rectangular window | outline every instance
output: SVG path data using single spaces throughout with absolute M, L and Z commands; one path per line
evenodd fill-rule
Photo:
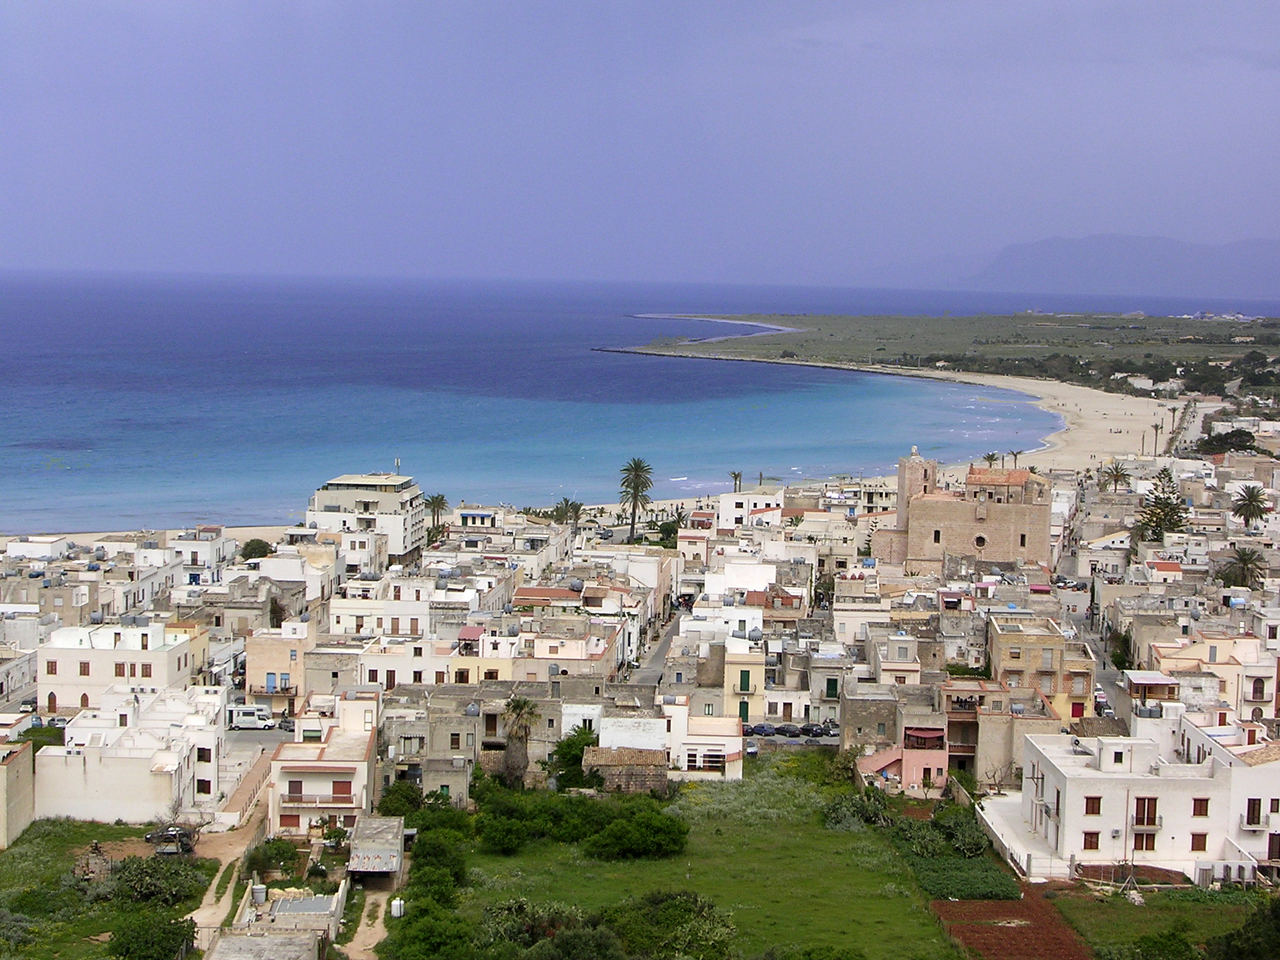
M 204 794 L 206 795 L 211 793 L 211 781 L 207 779 L 196 779 L 196 790 L 197 794 Z
M 1100 815 L 1101 796 L 1085 796 L 1085 806 L 1084 811 L 1085 815 Z
M 1018 647 L 1011 647 L 1009 650 L 1009 660 L 1017 660 L 1021 659 L 1021 649 Z
M 282 814 L 279 819 L 281 829 L 296 828 L 300 826 L 300 814 Z
M 933 532 L 933 542 L 939 545 L 941 537 L 941 533 L 940 529 L 935 529 Z
M 57 661 L 53 660 L 49 660 L 46 664 L 46 675 L 57 675 Z
M 486 669 L 483 674 L 483 680 L 499 680 L 499 671 L 496 669 Z
M 114 675 L 117 677 L 125 677 L 125 663 L 119 662 L 114 664 Z
M 835 677 L 828 677 L 826 680 L 826 697 L 834 699 L 838 697 L 838 686 L 839 680 Z
M 461 743 L 461 738 L 460 733 L 450 733 L 450 749 L 460 749 Z
M 704 704 L 704 716 L 710 716 L 714 715 L 714 707 L 712 703 Z
M 1207 850 L 1207 834 L 1203 833 L 1191 833 L 1190 850 L 1194 852 L 1198 851 L 1202 852 Z
M 749 670 L 740 670 L 739 683 L 739 693 L 748 693 L 751 688 L 751 675 Z
M 90 662 L 84 661 L 79 661 L 79 676 L 90 676 Z
M 144 678 L 150 678 L 152 675 L 152 663 L 141 663 L 141 676 Z
M 211 748 L 205 747 L 197 747 L 197 762 L 211 762 L 212 758 L 212 752 Z
M 368 683 L 378 683 L 378 670 L 374 669 L 368 669 Z
M 877 723 L 877 735 L 883 737 L 886 733 L 886 727 L 885 723 Z
M 415 684 L 419 684 L 423 683 L 423 671 L 413 671 L 412 676 L 412 682 Z
M 1246 823 L 1249 825 L 1259 825 L 1261 822 L 1261 798 L 1248 798 L 1246 806 Z
M 1084 850 L 1099 850 L 1099 832 L 1084 832 L 1082 845 Z
M 1136 851 L 1155 851 L 1155 833 L 1137 833 L 1134 837 L 1133 849 Z
M 1209 817 L 1209 798 L 1194 798 L 1192 815 L 1195 817 Z
M 1026 546 L 1026 533 L 1020 535 L 1020 540 L 1019 544 L 1021 548 Z

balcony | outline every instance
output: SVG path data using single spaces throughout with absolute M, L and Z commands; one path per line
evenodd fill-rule
M 1261 832 L 1265 831 L 1269 828 L 1271 817 L 1270 813 L 1260 813 L 1251 820 L 1246 812 L 1240 815 L 1240 829 L 1244 831 L 1257 832 Z
M 976 744 L 951 741 L 948 744 L 948 751 L 951 755 L 964 756 L 974 756 L 976 753 Z
M 753 684 L 748 687 L 744 687 L 739 683 L 734 683 L 732 690 L 735 695 L 749 696 L 755 694 L 757 690 L 757 685 Z
M 248 686 L 248 693 L 257 695 L 276 696 L 298 696 L 298 689 L 296 685 L 283 686 L 277 685 L 259 685 L 255 684 Z
M 1131 829 L 1136 833 L 1154 833 L 1162 829 L 1163 823 L 1162 815 L 1140 817 L 1136 815 L 1131 815 L 1130 822 Z
M 363 807 L 363 791 L 357 794 L 285 794 L 281 796 L 281 804 L 291 806 L 322 807 Z
M 1269 703 L 1273 698 L 1266 692 L 1265 688 L 1261 690 L 1255 690 L 1251 687 L 1247 687 L 1243 690 L 1242 697 L 1244 701 L 1254 703 Z

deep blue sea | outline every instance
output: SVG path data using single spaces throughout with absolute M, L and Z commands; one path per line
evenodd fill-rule
M 296 522 L 315 487 L 336 474 L 393 469 L 395 458 L 427 491 L 470 502 L 548 504 L 565 495 L 588 503 L 614 501 L 620 464 L 637 455 L 654 466 L 654 497 L 716 493 L 729 488 L 729 470 L 783 479 L 884 472 L 915 443 L 925 455 L 956 462 L 993 450 L 1032 449 L 1060 423 L 1017 393 L 965 385 L 778 365 L 647 357 L 594 351 L 670 336 L 709 337 L 750 330 L 695 321 L 638 319 L 648 313 L 954 313 L 1026 309 L 1197 310 L 1213 304 L 1126 298 L 1047 297 L 997 294 L 681 285 L 60 277 L 0 276 L 0 532 L 174 527 L 201 521 L 242 524 Z

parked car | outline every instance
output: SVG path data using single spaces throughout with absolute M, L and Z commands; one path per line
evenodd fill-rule
M 20 705 L 20 712 L 25 713 L 35 713 L 37 710 L 37 700 L 34 696 L 23 700 Z
M 68 723 L 68 718 L 60 716 L 53 716 L 48 722 L 48 726 L 54 728 L 65 728 Z
M 776 731 L 777 735 L 792 738 L 797 738 L 801 736 L 802 732 L 799 726 L 789 723 L 784 723 L 776 727 Z
M 278 723 L 278 729 L 282 731 L 291 733 L 295 731 L 296 725 L 294 718 L 288 717 L 282 717 Z
M 755 724 L 753 728 L 753 735 L 757 737 L 772 737 L 778 732 L 774 725 L 767 723 L 763 723 Z
M 744 743 L 744 751 L 747 756 L 754 756 L 758 755 L 759 749 L 758 743 L 754 740 L 746 740 Z
M 840 724 L 838 720 L 833 719 L 829 719 L 823 722 L 823 726 L 833 732 L 828 735 L 833 735 L 837 734 L 840 728 Z
M 820 737 L 826 735 L 825 728 L 821 724 L 814 722 L 806 722 L 800 726 L 800 730 L 806 737 Z
M 606 527 L 602 527 L 599 532 L 599 538 L 602 540 L 611 540 L 614 535 L 614 531 L 610 528 Z
M 35 728 L 40 728 L 44 727 L 44 722 L 39 715 L 36 715 L 31 717 L 30 727 Z

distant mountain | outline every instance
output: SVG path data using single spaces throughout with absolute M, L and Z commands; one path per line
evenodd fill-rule
M 1097 294 L 1133 294 L 1263 299 L 1280 298 L 1280 239 L 1247 240 L 1221 245 L 1196 244 L 1166 238 L 1119 235 L 1096 235 L 1077 239 L 1054 238 L 1006 247 L 985 267 L 959 281 L 962 288 L 992 291 Z

